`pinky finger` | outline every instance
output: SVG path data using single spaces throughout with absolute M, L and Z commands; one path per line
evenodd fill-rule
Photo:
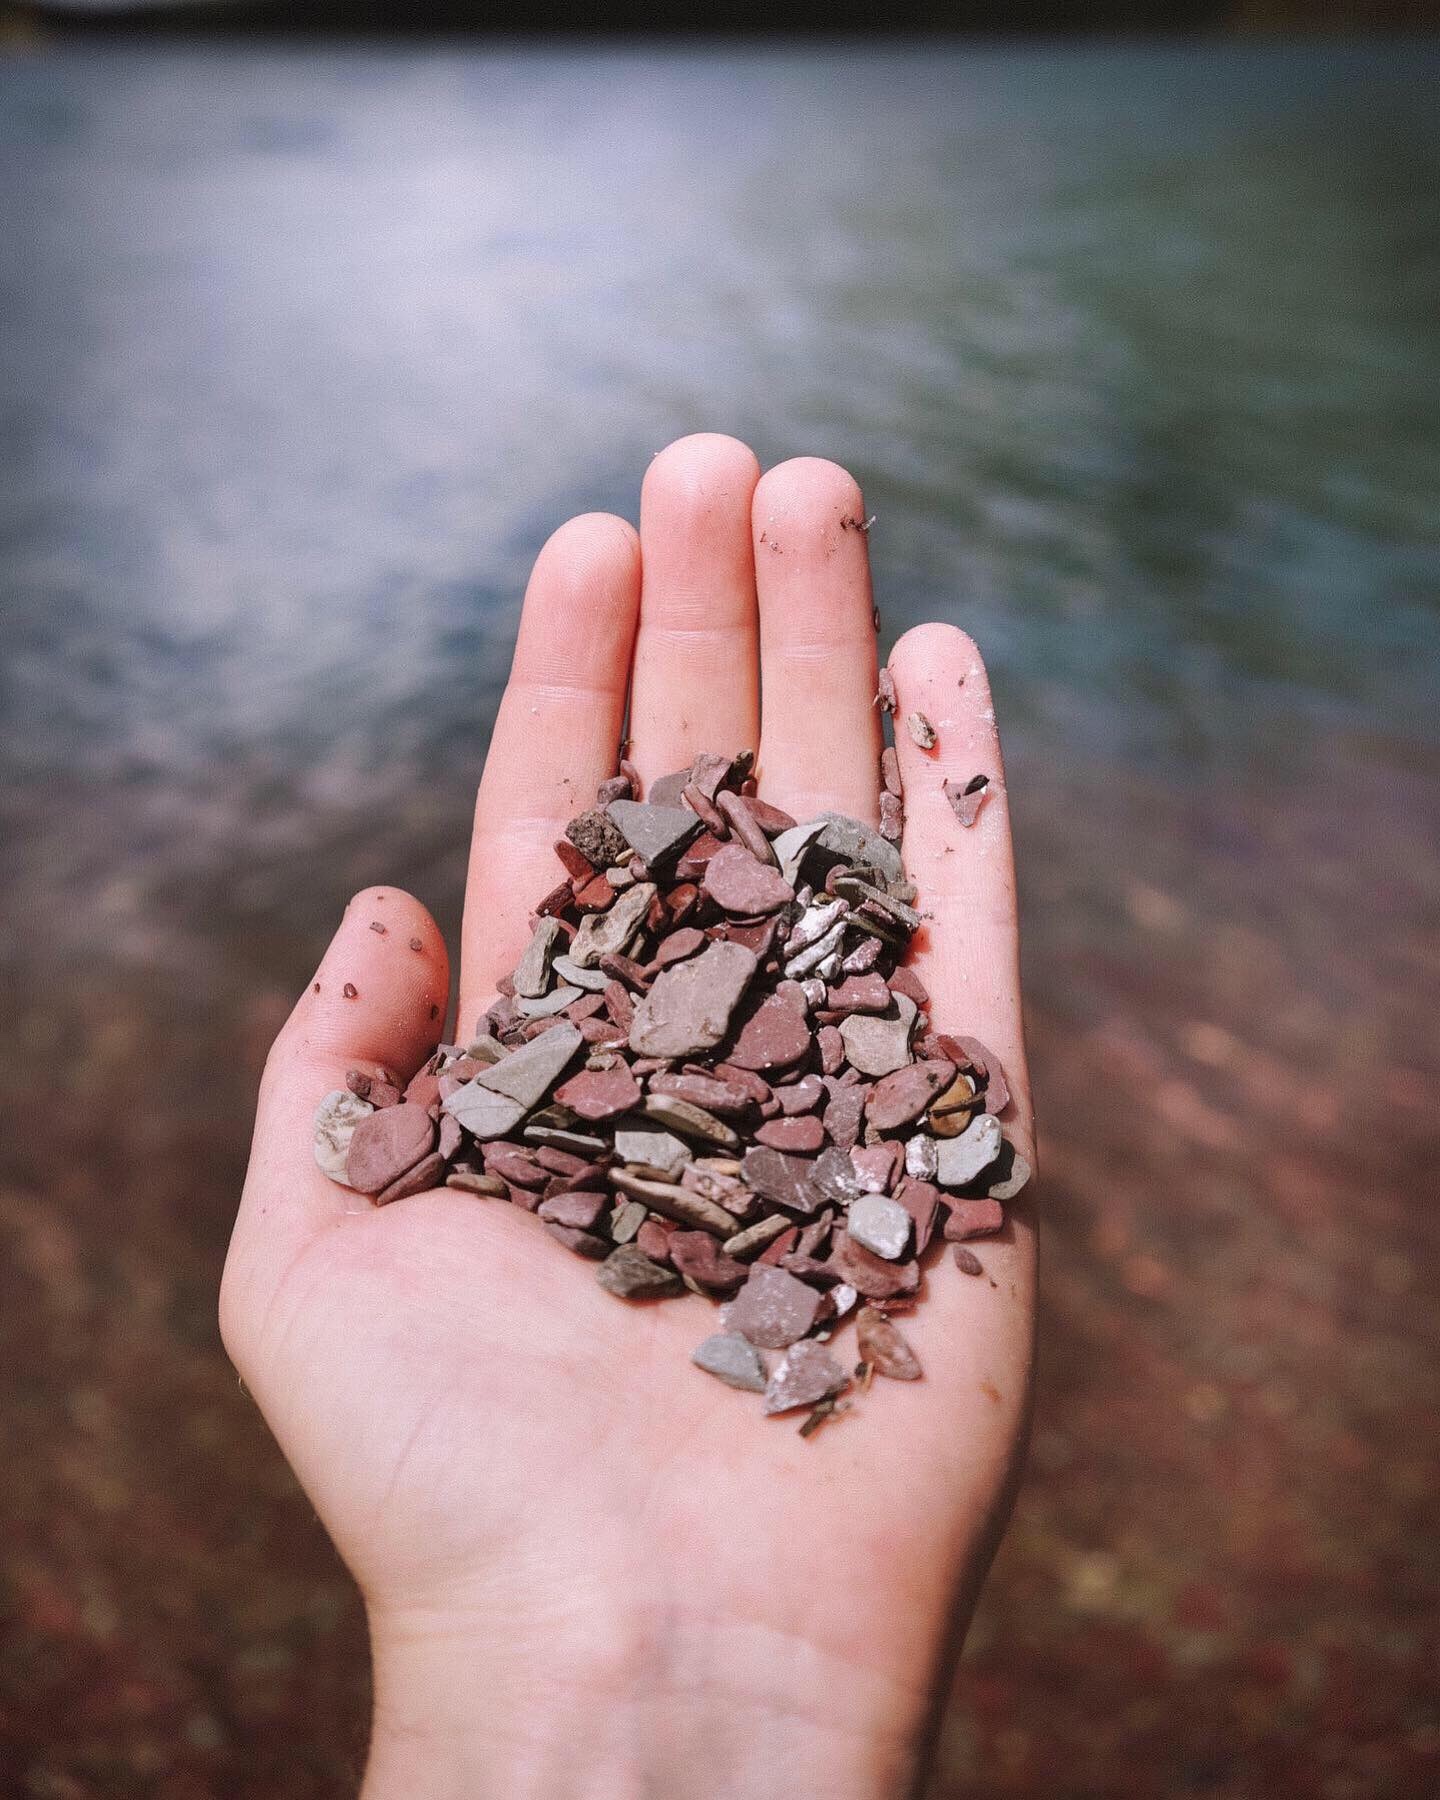
M 932 622 L 912 629 L 896 645 L 889 664 L 897 692 L 896 746 L 904 792 L 904 858 L 926 920 L 914 940 L 911 963 L 930 994 L 937 1028 L 976 1036 L 1000 1058 L 1014 1099 L 1013 1130 L 1028 1154 L 1033 1147 L 1033 1121 L 1021 1015 L 1017 900 L 1008 793 L 988 676 L 974 640 L 954 626 Z M 970 827 L 963 826 L 945 790 L 961 791 L 978 776 L 986 777 L 985 793 Z M 928 749 L 915 740 L 932 732 L 935 740 Z

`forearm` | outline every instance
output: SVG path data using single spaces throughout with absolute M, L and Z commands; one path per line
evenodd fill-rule
M 838 1800 L 902 1800 L 917 1784 L 930 1694 L 752 1625 L 678 1622 L 674 1617 L 631 1629 L 612 1620 L 605 1642 L 576 1643 L 565 1622 L 557 1622 L 555 1654 L 545 1655 L 507 1633 L 503 1620 L 488 1640 L 396 1620 L 372 1625 L 375 1691 L 374 1733 L 362 1800 L 650 1800 L 761 1800 L 801 1792 Z

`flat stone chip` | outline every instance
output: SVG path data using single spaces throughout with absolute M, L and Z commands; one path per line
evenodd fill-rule
M 817 818 L 781 832 L 772 842 L 772 849 L 778 861 L 783 878 L 793 886 L 797 885 L 801 865 L 808 850 L 826 828 L 827 819 Z
M 919 1266 L 916 1261 L 892 1262 L 877 1256 L 852 1240 L 847 1232 L 837 1232 L 829 1261 L 842 1280 L 870 1299 L 889 1299 L 916 1292 L 919 1284 Z
M 852 1014 L 840 1021 L 839 1028 L 850 1064 L 863 1074 L 879 1077 L 889 1074 L 911 1062 L 909 1039 L 917 1014 L 916 1004 L 905 995 L 895 995 L 884 1014 Z
M 727 1255 L 739 1259 L 759 1254 L 793 1228 L 791 1219 L 782 1214 L 773 1214 L 761 1219 L 723 1242 L 722 1248 Z
M 597 1271 L 597 1280 L 602 1287 L 621 1298 L 638 1299 L 664 1298 L 685 1291 L 679 1274 L 653 1261 L 631 1242 L 614 1249 L 600 1265 Z
M 653 870 L 663 870 L 674 862 L 702 828 L 702 822 L 696 814 L 678 805 L 660 805 L 629 800 L 615 800 L 607 807 L 607 814 L 631 849 Z
M 751 1266 L 747 1280 L 725 1313 L 726 1330 L 740 1333 L 753 1344 L 765 1348 L 785 1348 L 804 1336 L 817 1322 L 823 1299 L 818 1291 L 781 1268 L 758 1264 Z
M 661 1074 L 651 1076 L 648 1086 L 651 1095 L 666 1095 L 687 1101 L 713 1115 L 724 1118 L 743 1117 L 752 1111 L 755 1103 L 752 1095 L 736 1083 L 711 1076 L 695 1073 Z
M 350 1138 L 346 1168 L 346 1183 L 356 1191 L 374 1196 L 391 1185 L 430 1152 L 436 1139 L 436 1125 L 425 1109 L 408 1101 L 373 1112 L 356 1124 Z
M 951 780 L 945 780 L 942 785 L 945 798 L 950 805 L 959 824 L 966 829 L 973 826 L 988 792 L 989 778 L 981 773 L 964 784 Z
M 878 1373 L 890 1379 L 918 1380 L 923 1373 L 919 1360 L 897 1327 L 884 1314 L 865 1306 L 857 1316 L 857 1337 L 861 1359 L 872 1366 Z
M 572 1252 L 593 1261 L 602 1261 L 611 1253 L 612 1247 L 608 1241 L 600 1236 L 581 1229 L 545 1220 L 544 1227 L 547 1233 Z
M 881 974 L 871 973 L 849 975 L 843 982 L 828 988 L 826 1005 L 828 1010 L 844 1014 L 859 1012 L 864 1013 L 883 1014 L 889 1006 L 892 998 L 891 989 Z
M 410 1197 L 435 1187 L 442 1182 L 446 1158 L 437 1151 L 428 1155 L 375 1196 L 375 1203 L 377 1207 Z
M 624 953 L 642 926 L 646 914 L 658 891 L 655 883 L 646 881 L 637 883 L 620 894 L 606 912 L 586 914 L 577 930 L 569 951 L 570 960 L 582 968 L 590 968 L 598 964 L 602 956 Z
M 950 1242 L 962 1242 L 972 1238 L 992 1235 L 1004 1225 L 1004 1213 L 1000 1202 L 986 1198 L 953 1201 L 944 1229 L 944 1238 Z
M 314 1121 L 314 1153 L 317 1164 L 330 1179 L 341 1185 L 348 1185 L 346 1165 L 351 1137 L 356 1126 L 376 1110 L 372 1104 L 346 1089 L 336 1089 L 325 1095 L 317 1108 Z
M 730 1127 L 703 1109 L 681 1098 L 663 1093 L 646 1095 L 643 1102 L 644 1114 L 681 1136 L 696 1140 L 719 1149 L 734 1150 L 740 1148 L 740 1139 Z
M 917 711 L 909 714 L 906 720 L 907 731 L 918 747 L 927 750 L 933 748 L 937 740 L 937 734 L 931 721 L 923 714 Z
M 671 1058 L 694 1055 L 717 1046 L 729 1030 L 733 1014 L 754 977 L 759 963 L 753 952 L 738 943 L 714 942 L 700 955 L 662 971 L 637 1005 L 629 1036 L 630 1049 L 638 1055 Z
M 607 1119 L 630 1110 L 639 1103 L 641 1096 L 640 1086 L 627 1066 L 618 1062 L 613 1068 L 602 1071 L 583 1071 L 565 1082 L 555 1090 L 555 1101 L 568 1107 L 584 1119 L 591 1121 Z
M 807 1217 L 815 1212 L 824 1197 L 810 1178 L 816 1165 L 805 1158 L 762 1146 L 747 1149 L 741 1163 L 741 1178 L 752 1190 L 763 1198 L 792 1212 Z
M 905 1170 L 907 1175 L 926 1182 L 933 1181 L 938 1165 L 938 1151 L 935 1139 L 924 1133 L 917 1133 L 905 1141 Z
M 558 955 L 553 958 L 551 966 L 556 976 L 567 985 L 591 992 L 602 992 L 610 978 L 604 971 L 593 968 L 582 968 L 566 955 Z
M 764 1408 L 766 1415 L 775 1415 L 803 1406 L 813 1405 L 841 1391 L 848 1379 L 844 1369 L 818 1341 L 795 1342 L 776 1369 L 767 1386 Z
M 760 1393 L 765 1391 L 768 1380 L 768 1371 L 759 1351 L 738 1333 L 726 1331 L 714 1334 L 702 1342 L 691 1355 L 695 1365 L 733 1388 Z
M 543 1221 L 578 1230 L 589 1231 L 605 1211 L 610 1209 L 610 1199 L 607 1193 L 588 1190 L 569 1189 L 553 1195 L 543 1200 L 537 1209 L 537 1214 Z
M 893 1197 L 910 1214 L 913 1224 L 916 1254 L 923 1255 L 933 1236 L 942 1199 L 939 1189 L 928 1180 L 908 1176 L 899 1183 Z
M 514 972 L 512 979 L 515 996 L 523 998 L 535 998 L 544 994 L 549 986 L 551 961 L 557 942 L 562 941 L 565 936 L 557 919 L 548 916 L 538 921 L 531 941 Z
M 585 1041 L 577 1027 L 568 1021 L 562 1022 L 518 1047 L 500 1062 L 490 1066 L 475 1077 L 472 1084 L 518 1101 L 527 1112 L 538 1106 L 582 1047 Z M 446 1106 L 465 1122 L 464 1115 L 450 1102 Z M 458 1094 L 451 1097 L 451 1102 L 459 1098 Z
M 821 853 L 820 862 L 827 868 L 837 862 L 867 865 L 879 871 L 887 881 L 900 882 L 905 877 L 899 850 L 862 822 L 837 812 L 826 812 L 819 815 L 824 827 L 816 840 L 814 850 Z M 807 855 L 805 862 L 807 869 L 813 859 Z
M 703 891 L 725 911 L 746 918 L 773 913 L 794 899 L 794 890 L 778 869 L 760 862 L 742 843 L 725 844 L 707 863 L 701 884 Z
M 954 1068 L 948 1061 L 929 1061 L 909 1064 L 877 1081 L 867 1097 L 865 1115 L 867 1122 L 879 1131 L 890 1131 L 918 1119 L 933 1099 L 953 1082 Z
M 626 1195 L 640 1200 L 652 1211 L 675 1222 L 708 1231 L 722 1239 L 729 1239 L 736 1220 L 727 1210 L 705 1196 L 683 1186 L 634 1174 L 627 1170 L 610 1170 L 609 1180 Z
M 679 809 L 680 797 L 685 786 L 690 783 L 692 776 L 692 765 L 658 778 L 649 786 L 648 804 L 667 809 Z
M 1004 1140 L 999 1121 L 990 1114 L 980 1114 L 974 1118 L 969 1126 L 959 1136 L 938 1139 L 936 1180 L 942 1187 L 953 1188 L 964 1186 L 978 1178 L 999 1156 Z
M 855 1144 L 859 1136 L 866 1092 L 863 1085 L 853 1085 L 838 1089 L 832 1096 L 824 1111 L 825 1127 L 834 1145 L 846 1151 Z
M 846 1205 L 859 1198 L 864 1191 L 847 1148 L 832 1146 L 821 1153 L 809 1171 L 809 1184 L 827 1199 Z
M 572 819 L 565 827 L 564 835 L 596 870 L 601 870 L 617 862 L 627 848 L 625 837 L 606 810 L 596 807 Z
M 892 672 L 887 665 L 881 667 L 878 673 L 878 687 L 876 702 L 885 711 L 894 716 L 898 709 L 898 696 Z
M 797 1005 L 786 993 L 776 992 L 763 999 L 746 1017 L 728 1059 L 738 1067 L 757 1071 L 790 1067 L 806 1055 L 811 1043 L 811 1028 L 802 1002 Z
M 616 1130 L 614 1138 L 615 1153 L 622 1163 L 656 1171 L 660 1179 L 675 1179 L 693 1154 L 684 1140 L 667 1131 L 634 1126 Z
M 641 1201 L 628 1199 L 615 1208 L 609 1223 L 609 1234 L 614 1243 L 618 1245 L 631 1242 L 649 1216 L 647 1209 Z
M 552 1016 L 564 1010 L 583 997 L 583 990 L 579 987 L 566 985 L 562 983 L 553 988 L 550 993 L 536 998 L 516 998 L 515 1005 L 518 1015 L 526 1020 Z
M 1028 1183 L 1032 1175 L 1032 1169 L 1028 1160 L 1007 1139 L 989 1172 L 986 1190 L 987 1196 L 996 1200 L 1008 1201 L 1016 1197 Z
M 778 1118 L 764 1123 L 756 1128 L 754 1135 L 759 1144 L 786 1152 L 803 1153 L 817 1153 L 825 1143 L 826 1133 L 821 1120 L 812 1114 Z
M 746 1265 L 724 1253 L 717 1239 L 708 1232 L 681 1229 L 671 1234 L 669 1245 L 670 1259 L 674 1267 L 705 1293 L 723 1296 L 733 1294 L 745 1280 L 748 1272 Z
M 847 1217 L 847 1230 L 853 1242 L 888 1261 L 897 1261 L 903 1258 L 909 1245 L 912 1225 L 911 1215 L 903 1205 L 884 1194 L 866 1194 L 852 1203 Z

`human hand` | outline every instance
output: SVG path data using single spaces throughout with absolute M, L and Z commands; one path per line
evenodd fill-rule
M 310 1151 L 313 1110 L 358 1061 L 412 1074 L 443 1034 L 449 980 L 445 944 L 420 902 L 390 886 L 359 894 L 271 1052 L 262 1082 L 252 1156 L 220 1295 L 225 1345 L 363 1591 L 371 1627 L 377 1707 L 366 1795 L 641 1796 L 897 1796 L 916 1786 L 962 1632 L 1007 1511 L 1029 1405 L 1035 1241 L 1026 1192 L 984 1251 L 984 1279 L 939 1262 L 926 1276 L 927 1302 L 904 1324 L 925 1379 L 891 1384 L 810 1440 L 689 1365 L 689 1352 L 714 1325 L 714 1307 L 694 1295 L 655 1306 L 623 1305 L 520 1210 L 443 1188 L 379 1209 L 321 1174 Z M 614 770 L 629 691 L 632 757 L 647 784 L 707 749 L 758 746 L 760 793 L 802 820 L 825 808 L 878 818 L 876 648 L 861 494 L 836 465 L 803 458 L 760 474 L 751 452 L 732 439 L 702 435 L 671 444 L 645 476 L 640 532 L 605 514 L 571 519 L 539 554 L 478 795 L 462 936 L 458 1016 L 462 1041 L 525 946 L 533 901 L 555 883 L 552 840 Z M 919 710 L 939 731 L 931 753 L 896 731 L 906 793 L 905 864 L 930 917 L 912 946 L 937 1028 L 975 1034 L 999 1055 L 1015 1100 L 1006 1131 L 1032 1155 L 1031 1110 L 1022 1039 L 1009 811 L 988 685 L 975 645 L 954 627 L 930 623 L 906 634 L 890 658 L 902 717 Z M 940 784 L 983 771 L 992 783 L 976 824 L 960 832 Z

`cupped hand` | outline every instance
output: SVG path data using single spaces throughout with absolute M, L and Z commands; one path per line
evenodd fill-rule
M 1035 1243 L 1025 1194 L 973 1278 L 945 1258 L 926 1268 L 923 1303 L 903 1326 L 926 1371 L 918 1383 L 881 1383 L 810 1439 L 689 1364 L 716 1317 L 708 1300 L 624 1305 L 527 1213 L 445 1188 L 379 1208 L 322 1175 L 311 1151 L 314 1106 L 359 1061 L 411 1074 L 443 1035 L 450 974 L 443 939 L 419 901 L 387 885 L 357 895 L 266 1062 L 249 1170 L 220 1294 L 224 1342 L 364 1594 L 376 1665 L 376 1722 L 366 1793 L 549 1795 L 898 1795 L 915 1786 L 963 1627 L 1007 1510 L 1028 1411 Z M 835 464 L 803 457 L 761 474 L 749 449 L 723 436 L 672 443 L 644 477 L 639 535 L 620 518 L 592 513 L 562 525 L 538 556 L 477 799 L 461 945 L 458 1034 L 463 1042 L 528 939 L 527 915 L 557 878 L 552 841 L 615 769 L 629 699 L 630 754 L 646 783 L 706 750 L 757 747 L 760 793 L 801 820 L 825 808 L 878 819 L 877 651 L 861 493 Z M 901 715 L 924 713 L 939 736 L 928 752 L 896 729 L 907 806 L 903 856 L 927 916 L 910 959 L 930 992 L 936 1027 L 976 1035 L 1001 1057 L 1014 1098 L 1006 1129 L 1030 1153 L 1031 1113 L 1022 1037 L 1009 810 L 988 682 L 975 644 L 951 624 L 909 631 L 889 658 Z M 941 783 L 990 776 L 977 823 L 959 830 Z M 855 1361 L 849 1325 L 836 1354 Z

